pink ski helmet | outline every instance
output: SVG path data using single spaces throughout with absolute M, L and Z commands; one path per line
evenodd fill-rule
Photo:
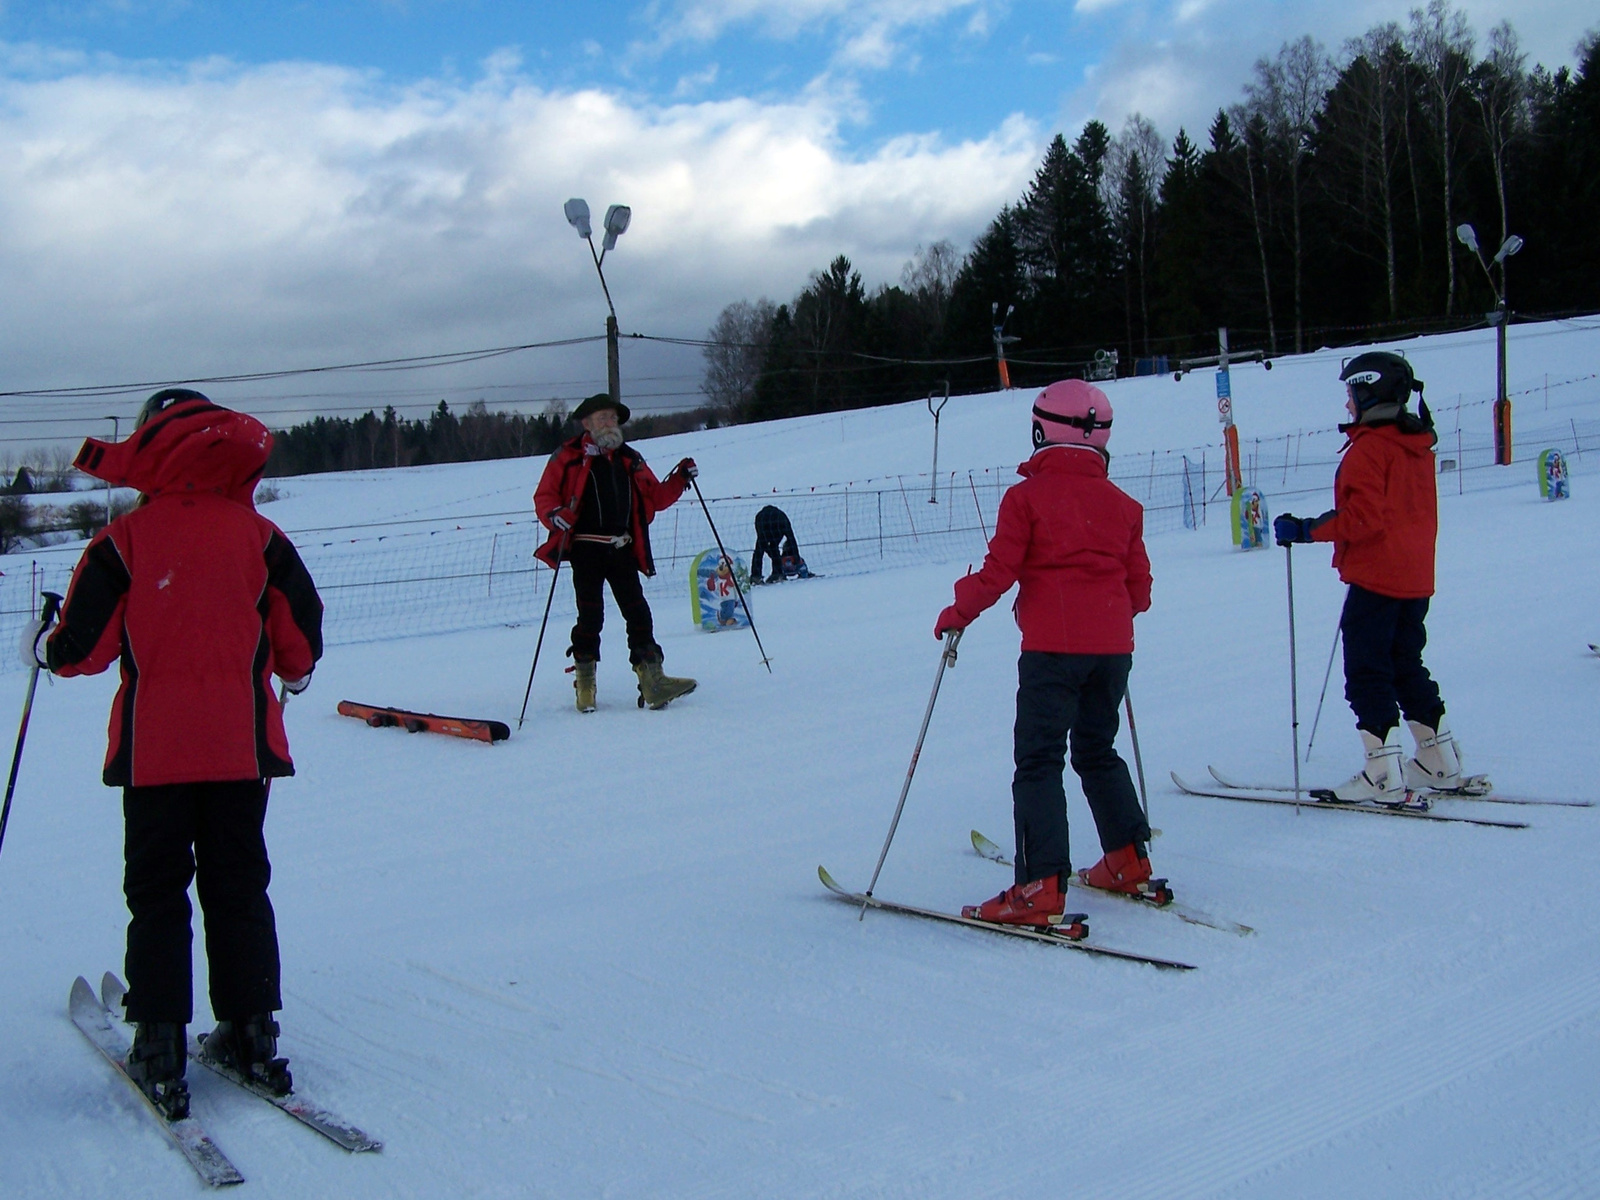
M 1032 442 L 1036 450 L 1046 445 L 1070 445 L 1089 446 L 1104 452 L 1112 423 L 1112 406 L 1102 390 L 1080 379 L 1067 379 L 1048 385 L 1037 397 L 1033 407 Z

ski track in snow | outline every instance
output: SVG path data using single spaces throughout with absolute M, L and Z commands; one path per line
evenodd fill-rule
M 1218 523 L 1150 538 L 1156 607 L 1140 619 L 1132 684 L 1157 839 L 1151 853 L 1183 902 L 1256 927 L 1245 940 L 1079 892 L 1096 941 L 1198 963 L 1181 976 L 874 912 L 861 923 L 815 882 L 820 861 L 847 887 L 864 886 L 885 833 L 938 660 L 930 626 L 967 559 L 761 589 L 751 598 L 775 671 L 768 677 L 748 635 L 692 632 L 683 606 L 655 602 L 669 670 L 699 677 L 701 689 L 661 712 L 638 712 L 614 607 L 607 624 L 597 715 L 574 714 L 553 625 L 524 730 L 498 746 L 368 727 L 332 712 L 341 697 L 505 720 L 520 703 L 535 626 L 334 647 L 286 718 L 300 774 L 274 785 L 267 830 L 285 969 L 284 1047 L 305 1090 L 385 1141 L 381 1155 L 350 1156 L 226 1083 L 192 1071 L 195 1111 L 259 1197 L 1006 1197 L 1038 1194 L 1127 1198 L 1592 1197 L 1600 1171 L 1600 902 L 1585 882 L 1600 851 L 1600 814 L 1588 809 L 1516 810 L 1532 828 L 1508 831 L 1314 814 L 1174 794 L 1165 771 L 1283 777 L 1290 744 L 1283 556 L 1232 552 Z M 41 686 L 0 870 L 0 1064 L 12 1101 L 0 1108 L 0 1197 L 133 1200 L 191 1194 L 193 1177 L 64 1017 L 68 983 L 122 965 L 120 802 L 97 782 L 111 678 Z M 1469 760 L 1510 793 L 1594 796 L 1584 752 L 1594 741 L 1600 495 L 1575 457 L 1571 501 L 1543 505 L 1522 462 L 1494 490 L 1442 495 L 1439 579 L 1427 653 Z M 877 891 L 887 898 L 949 910 L 995 893 L 1009 874 L 970 853 L 973 826 L 1010 848 L 1010 744 L 1017 638 L 1004 601 L 972 627 L 944 684 L 904 816 Z M 691 452 L 724 493 L 925 470 L 929 418 L 914 405 L 673 437 L 644 447 L 657 466 Z M 520 461 L 289 480 L 268 514 L 289 528 L 525 506 L 539 463 Z M 1235 371 L 1236 406 L 1246 436 L 1330 426 L 1338 414 L 1337 352 Z M 1119 452 L 1216 441 L 1209 374 L 1115 385 Z M 940 463 L 957 470 L 1018 460 L 1026 453 L 1026 393 L 954 402 L 945 414 Z M 1320 546 L 1294 550 L 1303 747 L 1343 593 Z M 1487 334 L 1420 342 L 1415 357 L 1443 426 L 1456 388 L 1478 388 L 1494 360 Z M 1590 370 L 1600 333 L 1513 342 L 1513 383 Z M 1307 775 L 1342 775 L 1358 755 L 1336 668 Z M 1518 403 L 1528 423 L 1600 416 L 1600 383 Z M 1068 775 L 1076 862 L 1099 853 L 1090 819 Z M 196 1031 L 210 1020 L 197 947 Z

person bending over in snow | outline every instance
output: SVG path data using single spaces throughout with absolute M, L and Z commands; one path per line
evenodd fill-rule
M 1113 747 L 1133 652 L 1133 617 L 1150 606 L 1151 574 L 1142 536 L 1143 508 L 1108 480 L 1111 406 L 1103 391 L 1079 379 L 1054 383 L 1039 394 L 1032 411 L 1033 456 L 1017 469 L 1023 480 L 1006 492 L 982 568 L 955 583 L 955 602 L 938 616 L 935 636 L 963 629 L 1014 585 L 1021 584 L 1013 612 L 1022 632 L 1014 743 L 1015 885 L 983 904 L 964 908 L 963 915 L 993 922 L 1029 925 L 1057 924 L 1064 912 L 1071 869 L 1063 770 L 1069 736 L 1072 762 L 1095 820 L 1105 857 L 1080 875 L 1085 884 L 1138 894 L 1152 873 L 1144 847 L 1151 836 L 1126 765 Z
M 188 1114 L 186 1027 L 192 1019 L 190 881 L 195 880 L 204 919 L 211 1005 L 219 1024 L 204 1040 L 204 1052 L 283 1095 L 292 1089 L 287 1062 L 277 1057 L 280 963 L 263 830 L 270 778 L 294 774 L 273 675 L 297 695 L 306 688 L 322 651 L 320 598 L 296 550 L 280 530 L 253 508 L 253 492 L 274 441 L 267 428 L 250 416 L 217 406 L 196 391 L 159 391 L 145 403 L 135 433 L 122 442 L 86 441 L 74 464 L 88 475 L 141 492 L 139 505 L 94 536 L 78 563 L 54 630 L 35 620 L 23 634 L 22 662 L 65 676 L 97 674 L 120 658 L 121 685 L 113 704 L 103 782 L 123 789 L 127 931 L 127 1019 L 135 1025 L 127 1072 L 171 1120 Z
M 663 651 L 653 638 L 653 617 L 642 590 L 639 574 L 655 575 L 647 528 L 657 513 L 676 502 L 699 472 L 691 458 L 682 459 L 665 480 L 658 480 L 639 453 L 626 444 L 620 426 L 629 420 L 629 408 L 602 392 L 585 400 L 573 414 L 584 432 L 564 443 L 549 459 L 533 497 L 536 515 L 552 534 L 535 554 L 552 569 L 562 558 L 570 562 L 578 612 L 567 654 L 573 658 L 577 711 L 594 712 L 596 703 L 596 675 L 604 616 L 604 587 L 608 582 L 625 621 L 631 662 L 638 676 L 641 701 L 655 710 L 696 689 L 697 681 L 663 674 Z
M 782 561 L 785 556 L 799 560 L 798 547 L 788 515 L 774 505 L 766 505 L 756 515 L 754 520 L 757 542 L 752 556 L 751 581 L 754 585 L 762 583 L 761 571 L 763 555 L 770 559 L 771 572 L 765 583 L 776 583 L 783 579 Z
M 1350 780 L 1328 792 L 1328 798 L 1396 805 L 1408 803 L 1408 789 L 1488 791 L 1487 778 L 1462 776 L 1460 751 L 1448 727 L 1440 691 L 1421 660 L 1427 636 L 1424 623 L 1435 586 L 1437 515 L 1433 420 L 1424 401 L 1415 415 L 1405 408 L 1412 392 L 1424 390 L 1405 358 L 1389 352 L 1368 352 L 1352 358 L 1342 370 L 1351 422 L 1338 427 L 1348 437 L 1335 481 L 1335 509 L 1311 519 L 1284 514 L 1273 522 L 1277 544 L 1333 542 L 1332 564 L 1349 587 L 1341 618 L 1347 695 L 1365 751 L 1365 765 Z M 1416 742 L 1416 755 L 1404 764 L 1396 727 L 1403 712 Z

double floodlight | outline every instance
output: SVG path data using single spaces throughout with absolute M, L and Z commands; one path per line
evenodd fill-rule
M 1463 223 L 1455 229 L 1457 240 L 1481 258 L 1481 250 L 1475 230 L 1471 224 Z M 1504 242 L 1491 261 L 1496 264 L 1502 263 L 1505 259 L 1519 252 L 1524 246 L 1524 239 L 1518 235 L 1512 234 Z
M 627 230 L 631 219 L 631 207 L 613 204 L 607 209 L 603 223 L 605 233 L 602 243 L 602 252 L 614 249 L 618 238 Z M 568 199 L 564 206 L 564 213 L 568 221 L 583 239 L 590 240 L 592 236 L 590 211 L 586 201 L 580 198 Z

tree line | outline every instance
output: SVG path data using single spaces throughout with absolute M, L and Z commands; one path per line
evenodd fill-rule
M 1134 113 L 1117 134 L 1093 120 L 1072 140 L 1052 138 L 1025 194 L 1002 209 L 964 255 L 946 240 L 918 249 L 898 284 L 869 292 L 846 256 L 837 256 L 788 303 L 742 300 L 726 307 L 707 335 L 704 393 L 729 420 L 756 420 L 917 398 L 948 383 L 955 392 L 995 388 L 997 326 L 1004 325 L 1012 383 L 1032 387 L 1066 376 L 1163 370 L 1179 357 L 1215 353 L 1217 327 L 1229 326 L 1231 344 L 1275 355 L 1481 322 L 1502 291 L 1515 312 L 1545 314 L 1600 308 L 1600 36 L 1590 33 L 1578 47 L 1576 69 L 1529 67 L 1510 22 L 1495 26 L 1483 44 L 1450 0 L 1433 0 L 1400 23 L 1379 24 L 1332 54 L 1308 35 L 1257 61 L 1237 103 L 1218 110 L 1200 144 L 1183 128 L 1168 143 L 1149 120 Z M 1472 223 L 1489 259 L 1512 233 L 1525 239 L 1525 250 L 1488 276 L 1456 232 Z
M 539 416 L 488 410 L 483 400 L 475 401 L 458 417 L 443 399 L 426 419 L 399 418 L 391 405 L 380 416 L 371 410 L 357 418 L 319 417 L 277 432 L 264 475 L 274 477 L 312 473 L 473 461 L 549 454 L 578 430 L 561 404 L 553 403 Z M 637 415 L 627 425 L 628 437 L 638 439 L 715 425 L 720 416 L 707 407 L 679 413 Z

